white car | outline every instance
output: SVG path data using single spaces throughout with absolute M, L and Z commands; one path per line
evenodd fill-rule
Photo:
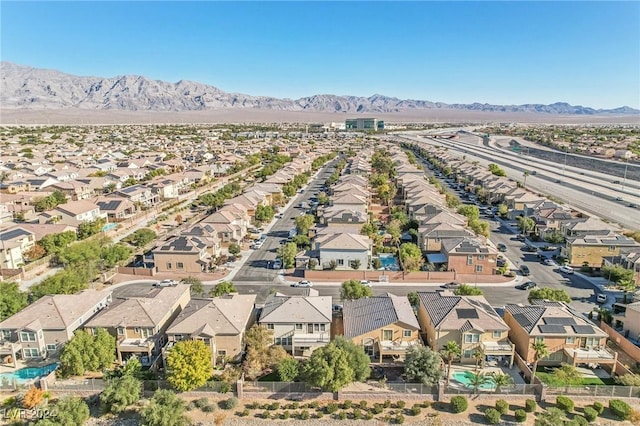
M 364 286 L 369 287 L 373 286 L 372 285 L 371 281 L 367 280 L 360 280 L 360 283 Z
M 164 279 L 166 280 L 159 281 L 153 284 L 154 287 L 168 287 L 173 286 L 179 284 L 174 280 L 168 279 Z
M 558 270 L 561 272 L 567 274 L 572 274 L 574 273 L 574 269 L 571 267 L 567 265 L 563 265 L 558 268 Z
M 313 286 L 312 282 L 307 280 L 302 280 L 298 282 L 291 285 L 293 287 L 304 287 L 308 288 Z
M 556 266 L 557 265 L 555 261 L 554 260 L 550 258 L 545 258 L 547 259 L 544 259 L 543 263 L 546 265 L 552 266 Z

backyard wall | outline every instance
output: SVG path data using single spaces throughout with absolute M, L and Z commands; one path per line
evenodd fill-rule
M 613 342 L 617 345 L 628 355 L 634 359 L 638 362 L 640 362 L 640 348 L 639 348 L 633 344 L 609 325 L 602 321 L 601 321 L 599 327 L 607 333 Z
M 304 270 L 304 278 L 314 281 L 340 282 L 353 279 L 358 280 L 368 280 L 376 282 L 380 281 L 382 277 L 390 282 L 415 282 L 420 283 L 424 282 L 443 283 L 453 281 L 474 285 L 474 283 L 494 283 L 509 282 L 514 278 L 510 278 L 496 275 L 486 275 L 462 274 L 451 272 L 431 272 L 419 271 L 415 272 L 389 271 L 334 271 Z
M 154 276 L 155 274 L 155 268 L 144 268 L 122 267 L 118 267 L 117 269 L 117 273 L 121 274 L 141 276 Z

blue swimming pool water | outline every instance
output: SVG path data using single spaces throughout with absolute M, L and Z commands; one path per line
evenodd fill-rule
M 102 231 L 104 232 L 117 228 L 117 223 L 108 223 L 103 226 Z
M 471 384 L 471 380 L 473 376 L 473 373 L 466 371 L 457 371 L 452 374 L 452 378 L 456 381 L 464 385 L 469 388 L 474 387 Z M 479 388 L 483 390 L 492 390 L 496 388 L 495 384 L 491 378 L 489 378 L 488 383 L 482 384 Z
M 15 380 L 19 383 L 23 383 L 30 380 L 44 376 L 48 375 L 58 367 L 59 363 L 54 363 L 39 367 L 29 367 L 17 370 L 17 371 L 9 373 L 4 373 L 0 374 L 0 384 L 6 380 L 11 384 Z
M 386 268 L 393 267 L 398 268 L 398 264 L 397 260 L 393 254 L 386 253 L 384 254 L 380 254 L 379 256 L 380 262 L 381 260 L 382 267 Z

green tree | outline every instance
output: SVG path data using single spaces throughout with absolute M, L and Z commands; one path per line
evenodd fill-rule
M 479 346 L 473 351 L 472 355 L 475 361 L 475 370 L 478 371 L 481 363 L 483 362 L 485 358 L 485 354 L 484 350 L 482 346 Z
M 510 375 L 496 372 L 488 373 L 496 387 L 495 390 L 496 393 L 500 393 L 502 388 L 502 387 L 511 385 L 514 383 L 513 379 Z
M 84 402 L 82 398 L 71 396 L 66 396 L 57 401 L 50 411 L 50 415 L 51 417 L 46 420 L 49 420 L 51 425 L 70 426 L 82 426 L 90 418 L 90 411 L 88 405 Z M 39 426 L 42 423 L 38 422 Z
M 443 375 L 442 366 L 442 358 L 438 353 L 432 350 L 427 346 L 421 346 L 415 345 L 410 347 L 407 352 L 404 364 L 405 373 L 409 381 L 421 383 L 428 385 L 433 385 L 437 383 Z
M 322 388 L 328 391 L 335 392 L 354 381 L 354 371 L 349 367 L 348 358 L 346 352 L 338 348 L 332 344 L 314 350 L 310 358 L 304 366 L 303 374 L 307 382 L 311 384 Z
M 370 287 L 363 285 L 360 281 L 356 280 L 349 280 L 342 283 L 341 288 L 341 296 L 342 300 L 355 300 L 364 297 L 371 297 L 373 293 Z
M 109 380 L 106 387 L 101 394 L 100 398 L 106 412 L 116 414 L 123 412 L 126 408 L 139 400 L 141 391 L 141 382 L 137 379 L 129 375 L 125 375 L 121 377 Z
M 523 234 L 527 234 L 531 232 L 535 227 L 535 221 L 530 217 L 517 216 L 519 217 L 517 219 L 518 223 L 518 227 L 521 231 Z
M 408 271 L 419 271 L 424 262 L 424 258 L 423 258 L 421 249 L 415 244 L 411 243 L 403 243 L 400 248 L 400 256 L 404 269 Z
M 311 215 L 303 215 L 301 216 L 297 216 L 294 220 L 298 234 L 303 235 L 307 235 L 310 228 L 314 225 L 315 221 L 315 217 Z
M 419 306 L 420 300 L 419 302 L 419 297 L 417 292 L 412 292 L 408 293 L 407 297 L 412 307 L 416 308 Z
M 199 340 L 183 340 L 175 344 L 169 351 L 167 358 L 167 380 L 177 391 L 189 391 L 195 389 L 204 385 L 211 376 L 213 371 L 211 353 L 211 349 Z
M 471 373 L 467 376 L 468 382 L 469 380 L 468 386 L 472 388 L 475 394 L 478 394 L 482 386 L 490 383 L 491 379 L 489 375 L 481 372 Z
M 157 234 L 152 230 L 148 228 L 143 228 L 137 230 L 133 233 L 124 239 L 122 241 L 127 242 L 137 247 L 143 247 L 145 246 L 157 238 Z
M 447 383 L 449 383 L 451 374 L 451 366 L 454 359 L 460 357 L 461 353 L 461 349 L 459 345 L 454 341 L 448 341 L 440 352 L 440 354 L 447 365 Z
M 297 245 L 292 242 L 285 244 L 281 245 L 278 249 L 278 256 L 282 261 L 284 268 L 288 269 L 295 266 L 295 257 L 297 253 Z
M 462 215 L 466 217 L 470 220 L 475 219 L 479 219 L 480 215 L 479 209 L 477 206 L 473 205 L 462 205 L 457 208 L 457 213 Z
M 524 179 L 523 184 L 523 189 L 526 189 L 526 182 L 527 178 L 530 174 L 528 171 L 524 171 L 523 174 Z
M 193 276 L 189 276 L 182 279 L 181 283 L 189 285 L 191 293 L 197 296 L 202 296 L 205 292 L 204 286 L 201 280 Z
M 505 204 L 500 204 L 498 207 L 498 213 L 501 217 L 505 217 L 508 213 L 509 210 L 507 205 Z
M 104 370 L 111 366 L 115 360 L 115 355 L 116 345 L 115 338 L 104 329 L 98 328 L 94 336 L 83 330 L 78 330 L 74 333 L 74 337 L 64 345 L 62 352 L 60 356 L 61 369 L 62 375 L 82 375 L 88 371 L 99 372 Z
M 474 287 L 468 285 L 463 283 L 460 287 L 454 290 L 454 294 L 456 295 L 467 296 L 482 296 L 483 292 L 480 288 Z
M 555 289 L 547 287 L 533 288 L 529 293 L 528 298 L 529 304 L 533 300 L 545 300 L 558 301 L 567 303 L 571 303 L 571 299 L 566 290 L 560 289 Z
M 445 192 L 445 198 L 446 206 L 449 208 L 453 209 L 457 208 L 460 204 L 460 199 L 455 195 L 451 193 L 447 192 L 446 194 Z
M 370 377 L 371 371 L 369 366 L 370 362 L 370 359 L 361 346 L 359 346 L 342 336 L 336 336 L 332 342 L 336 347 L 344 351 L 347 355 L 349 364 L 354 373 L 354 381 L 362 382 Z
M 565 424 L 566 417 L 564 412 L 558 408 L 554 407 L 551 407 L 538 414 L 533 425 L 538 426 L 556 426 Z
M 555 369 L 552 376 L 553 381 L 559 386 L 568 386 L 579 385 L 582 380 L 582 376 L 580 372 L 573 365 L 562 363 L 561 366 Z
M 294 357 L 288 357 L 283 359 L 277 364 L 275 369 L 279 377 L 281 382 L 293 382 L 298 376 L 300 372 L 299 369 L 299 363 Z
M 79 240 L 82 240 L 99 233 L 102 229 L 106 223 L 105 219 L 100 218 L 95 220 L 87 222 L 83 222 L 78 225 L 78 229 L 77 231 Z
M 236 256 L 240 254 L 241 252 L 241 248 L 239 244 L 235 243 L 231 243 L 228 248 L 229 253 L 232 255 Z
M 218 297 L 226 294 L 233 293 L 237 293 L 237 290 L 233 282 L 226 281 L 222 281 L 214 286 L 215 287 L 209 291 L 209 296 L 214 297 Z
M 190 423 L 184 414 L 186 409 L 185 402 L 183 399 L 177 397 L 175 393 L 170 390 L 160 389 L 155 392 L 149 403 L 141 412 L 142 425 L 149 426 L 188 426 Z
M 45 235 L 40 241 L 39 243 L 45 250 L 47 254 L 53 254 L 57 253 L 68 246 L 71 243 L 77 240 L 77 233 L 73 231 L 67 231 L 62 233 Z
M 633 269 L 627 269 L 620 265 L 604 265 L 601 270 L 602 276 L 607 278 L 611 282 L 617 283 L 628 280 L 633 280 Z
M 530 384 L 534 384 L 535 376 L 537 369 L 538 364 L 540 360 L 550 355 L 547 346 L 544 342 L 540 341 L 541 342 L 534 342 L 530 345 L 534 352 L 534 361 L 532 370 L 532 374 Z
M 27 293 L 20 291 L 18 283 L 13 282 L 0 282 L 0 322 L 18 312 L 28 305 L 27 297 Z
M 359 269 L 361 265 L 361 261 L 358 259 L 356 259 L 350 262 L 351 269 L 357 270 Z
M 268 205 L 258 205 L 255 212 L 255 220 L 259 222 L 268 222 L 272 220 L 274 216 L 274 212 L 273 207 L 272 207 Z

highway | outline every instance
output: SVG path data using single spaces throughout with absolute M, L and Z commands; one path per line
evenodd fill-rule
M 556 164 L 530 157 L 523 157 L 511 152 L 491 146 L 483 146 L 481 138 L 474 136 L 470 136 L 464 140 L 437 139 L 429 135 L 403 132 L 397 135 L 402 139 L 434 146 L 448 147 L 450 153 L 460 158 L 464 157 L 468 162 L 477 161 L 485 168 L 490 163 L 496 163 L 504 170 L 509 178 L 520 181 L 524 181 L 523 171 L 537 172 L 526 177 L 526 188 L 546 196 L 552 196 L 583 212 L 592 214 L 618 224 L 625 228 L 635 230 L 640 229 L 640 209 L 629 207 L 630 202 L 640 207 L 640 198 L 637 194 L 637 182 L 628 181 L 626 193 L 622 193 L 614 188 L 602 178 L 593 177 L 593 172 L 576 169 L 567 167 L 564 171 Z M 624 202 L 616 201 L 619 196 Z

